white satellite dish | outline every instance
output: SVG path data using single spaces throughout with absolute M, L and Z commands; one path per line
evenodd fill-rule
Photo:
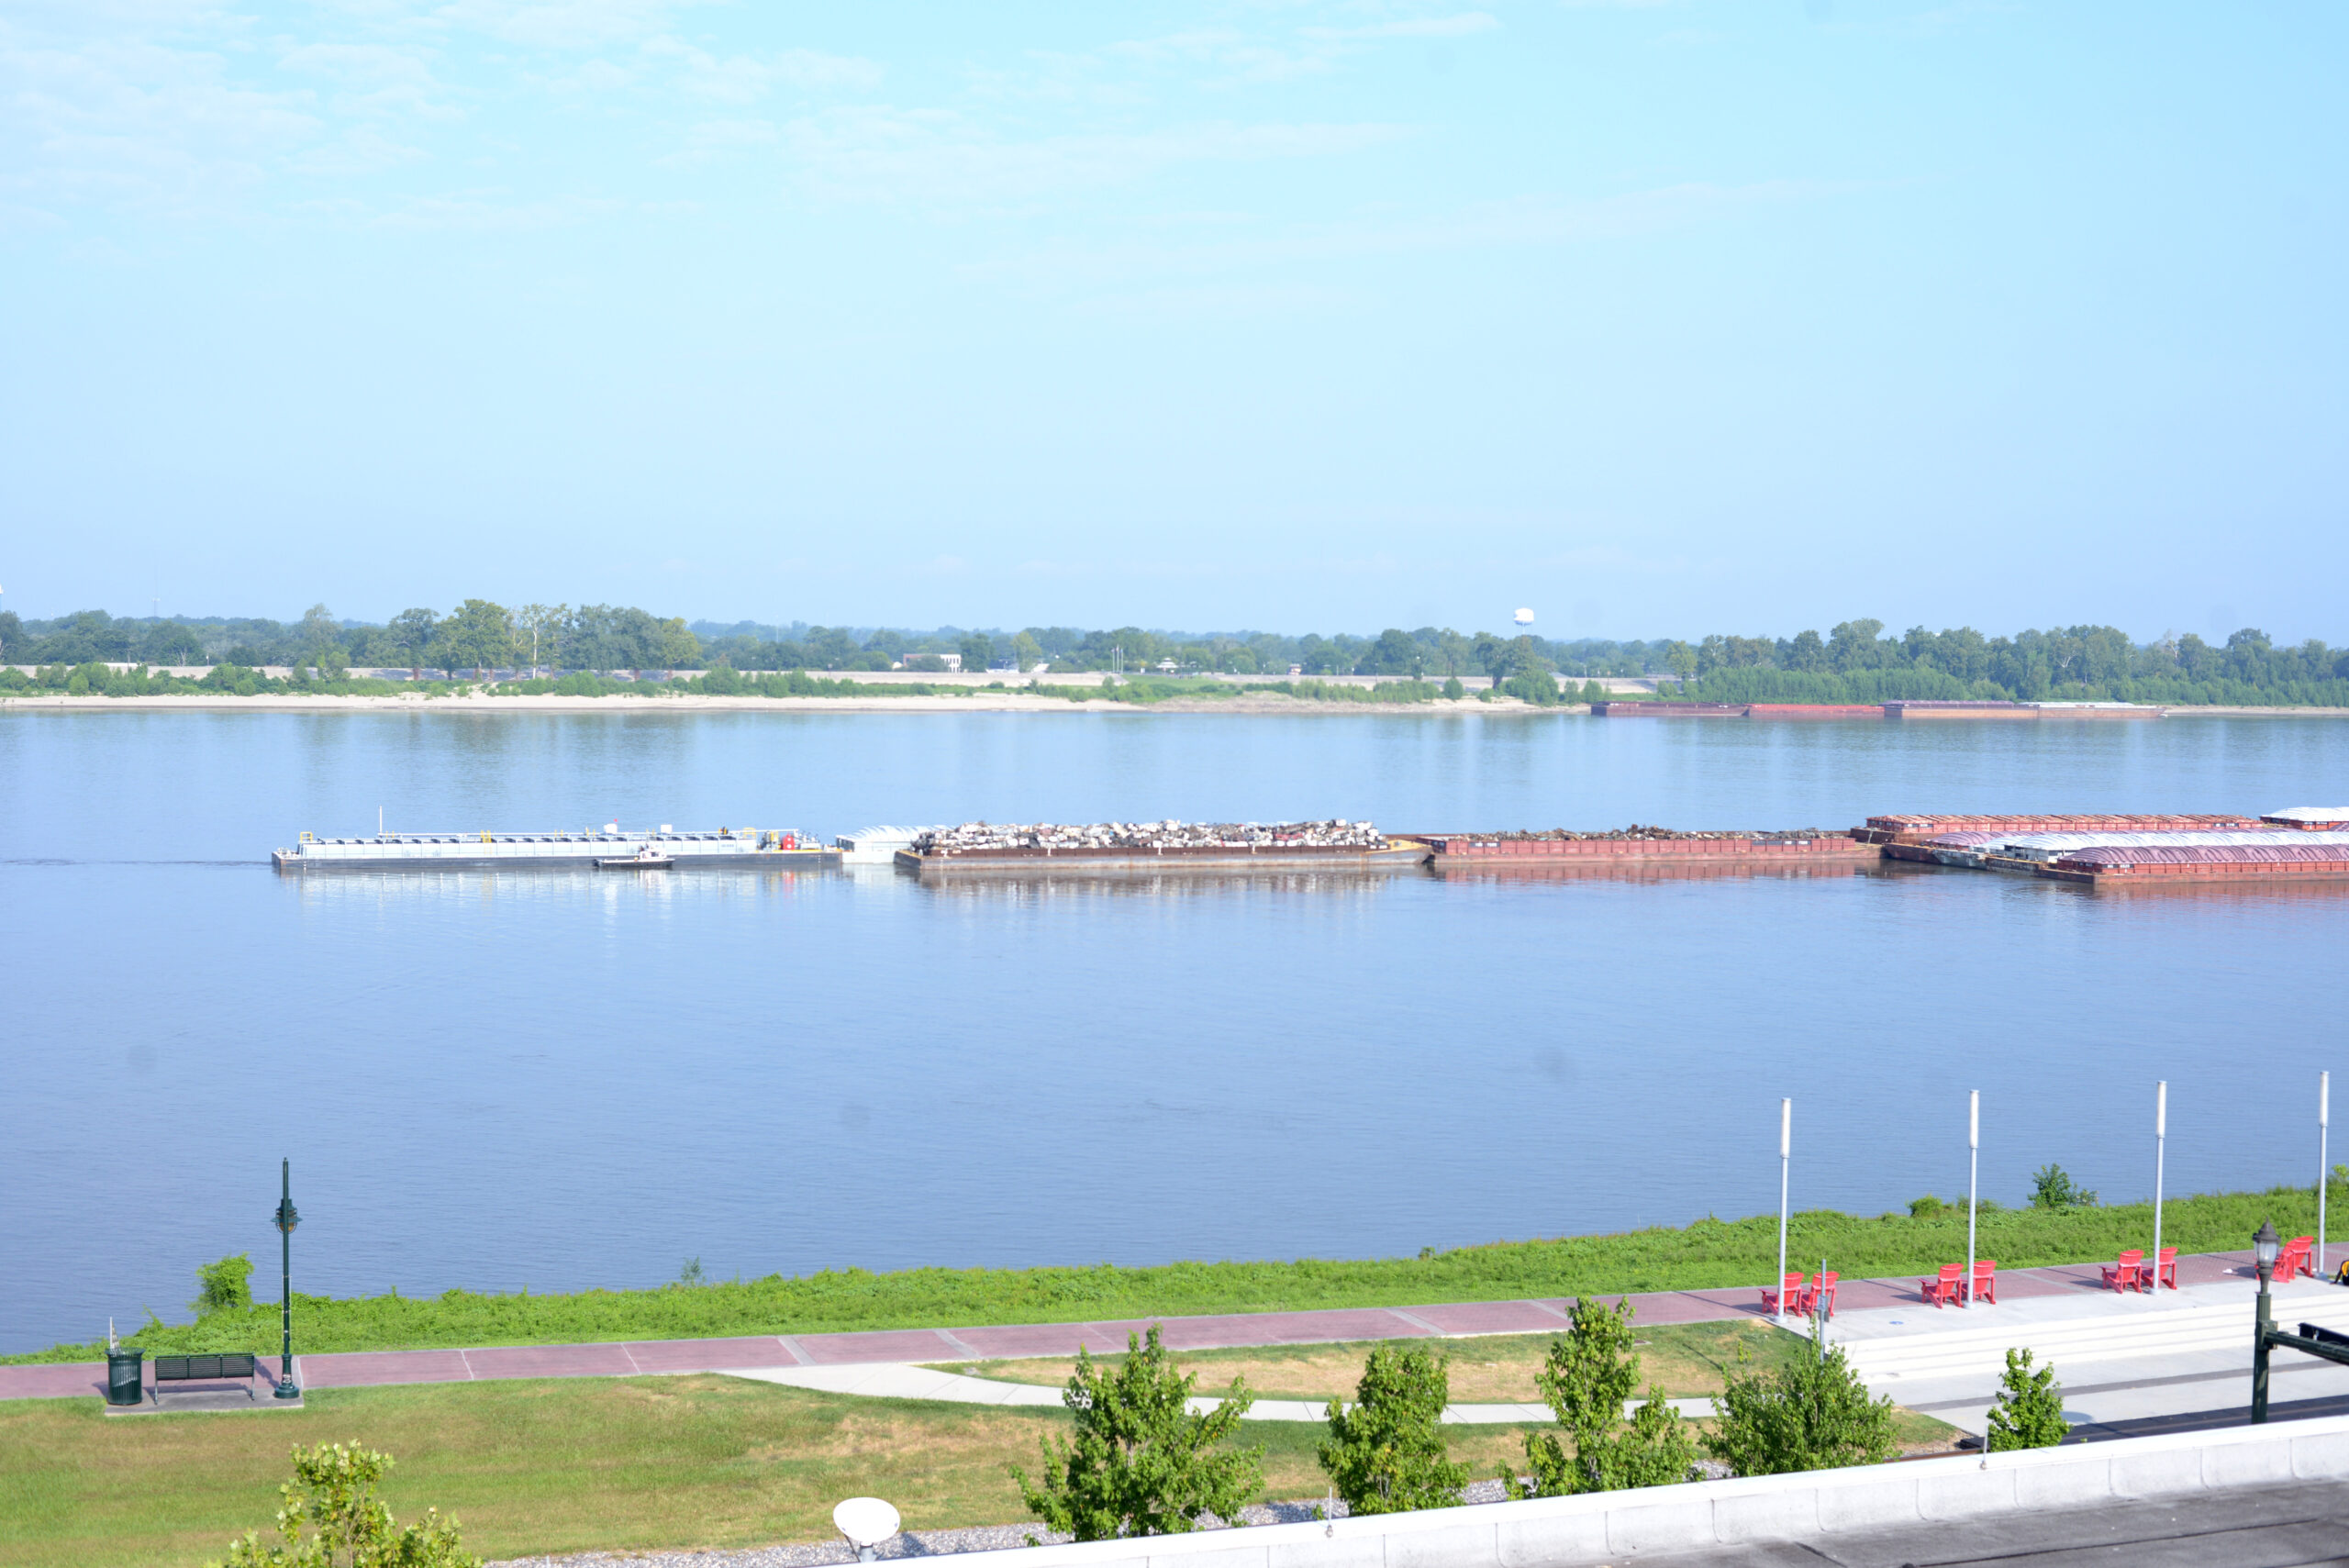
M 1533 623 L 1536 616 L 1531 608 L 1520 607 L 1515 611 L 1513 618 L 1518 626 L 1528 626 Z
M 832 1516 L 837 1529 L 856 1551 L 859 1562 L 874 1562 L 876 1546 L 898 1533 L 901 1519 L 897 1510 L 885 1500 L 870 1497 L 852 1497 L 837 1504 Z

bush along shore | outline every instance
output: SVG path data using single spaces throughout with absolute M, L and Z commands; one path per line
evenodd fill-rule
M 1159 1265 L 870 1272 L 852 1269 L 717 1283 L 677 1283 L 656 1288 L 552 1294 L 449 1291 L 436 1296 L 296 1297 L 296 1340 L 305 1352 L 689 1338 L 1151 1318 L 1759 1285 L 1776 1272 L 1776 1217 L 1771 1215 L 1613 1234 L 1486 1244 L 1389 1260 L 1186 1262 Z M 1965 1207 L 1920 1200 L 1917 1211 L 1866 1218 L 1818 1209 L 1794 1215 L 1788 1236 L 1790 1261 L 1814 1267 L 1821 1258 L 1847 1278 L 1921 1274 L 1965 1257 Z M 2152 1242 L 2153 1206 L 2071 1203 L 2050 1208 L 1986 1208 L 1979 1216 L 1977 1251 L 2007 1269 L 2101 1260 Z M 2241 1250 L 2263 1219 L 2288 1236 L 2315 1229 L 2316 1200 L 2311 1187 L 2171 1198 L 2164 1207 L 2163 1240 L 2187 1252 Z M 155 1353 L 275 1350 L 278 1307 L 210 1286 L 195 1323 L 150 1322 L 128 1340 Z M 6 1363 L 101 1360 L 103 1340 L 0 1358 Z M 2337 1173 L 2333 1207 L 2349 1196 Z

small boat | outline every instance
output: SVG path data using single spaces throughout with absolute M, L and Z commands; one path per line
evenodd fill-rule
M 650 845 L 634 856 L 597 858 L 595 862 L 598 870 L 663 870 L 672 868 L 675 862 L 672 856 L 661 852 Z

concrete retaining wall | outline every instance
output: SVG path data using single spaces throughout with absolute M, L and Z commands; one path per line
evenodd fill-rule
M 1848 1531 L 2009 1512 L 2059 1509 L 2220 1488 L 2349 1478 L 2349 1418 L 2330 1418 L 1989 1455 L 1964 1455 L 1886 1465 L 1366 1518 L 957 1556 L 957 1564 L 1032 1568 L 1547 1568 L 1635 1553 L 1810 1539 Z

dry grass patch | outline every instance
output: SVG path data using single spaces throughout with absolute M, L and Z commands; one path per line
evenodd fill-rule
M 1753 1368 L 1774 1368 L 1804 1350 L 1799 1339 L 1759 1322 L 1738 1320 L 1639 1329 L 1642 1380 L 1659 1382 L 1673 1397 L 1718 1394 L 1743 1352 Z M 1198 1373 L 1201 1394 L 1218 1391 L 1238 1374 L 1261 1397 L 1322 1400 L 1353 1396 L 1374 1340 L 1334 1344 L 1257 1347 L 1176 1353 L 1174 1359 L 1184 1371 Z M 1434 1342 L 1434 1348 L 1449 1352 L 1451 1397 L 1457 1403 L 1540 1402 L 1535 1378 L 1555 1335 L 1483 1336 Z M 941 1363 L 939 1368 L 996 1380 L 1056 1386 L 1067 1382 L 1075 1363 L 1068 1357 Z M 1123 1361 L 1123 1351 L 1097 1359 L 1107 1363 Z

